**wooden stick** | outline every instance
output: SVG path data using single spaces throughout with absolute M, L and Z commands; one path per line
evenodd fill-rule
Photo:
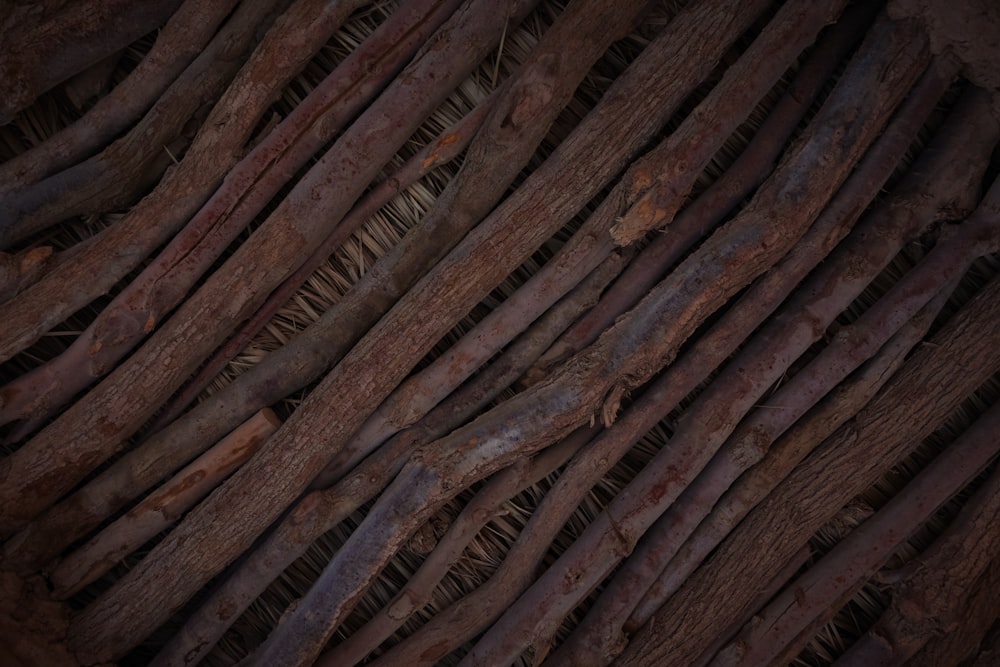
M 495 474 L 489 481 L 462 510 L 447 532 L 398 594 L 367 623 L 338 645 L 321 656 L 315 664 L 319 667 L 333 667 L 361 662 L 413 614 L 428 603 L 435 588 L 468 544 L 485 525 L 495 517 L 502 504 L 528 486 L 551 474 L 581 447 L 586 444 L 586 437 L 566 439 L 540 452 L 532 459 L 519 461 Z
M 165 148 L 180 137 L 185 148 L 191 137 L 184 135 L 185 125 L 192 119 L 199 120 L 205 102 L 219 98 L 257 42 L 257 29 L 268 26 L 287 5 L 290 0 L 268 0 L 267 2 L 240 5 L 207 47 L 170 86 L 138 124 L 124 136 L 105 148 L 97 155 L 18 191 L 5 193 L 4 206 L 0 208 L 0 246 L 7 246 L 75 215 L 98 212 L 132 204 L 143 190 L 159 181 L 162 174 L 173 162 Z
M 149 430 L 156 432 L 177 418 L 204 389 L 250 341 L 314 272 L 355 231 L 393 197 L 436 168 L 451 161 L 464 151 L 480 128 L 488 112 L 496 102 L 495 91 L 460 120 L 417 153 L 388 178 L 376 186 L 358 202 L 303 265 L 284 281 L 239 331 L 210 359 L 158 417 Z
M 236 0 L 185 0 L 158 33 L 152 48 L 124 80 L 96 102 L 82 117 L 35 146 L 0 165 L 0 193 L 28 185 L 80 161 L 111 141 L 142 115 L 207 45 L 216 32 L 218 27 L 236 4 Z
M 967 503 L 958 516 L 926 551 L 905 566 L 905 578 L 893 585 L 890 605 L 873 628 L 854 643 L 835 663 L 840 667 L 862 667 L 866 665 L 904 665 L 933 636 L 940 635 L 964 623 L 965 607 L 991 562 L 1000 552 L 1000 532 L 994 529 L 1000 519 L 1000 471 L 994 470 L 990 477 Z M 957 443 L 949 446 L 948 452 L 956 447 Z
M 647 589 L 622 627 L 624 632 L 632 634 L 649 620 L 659 607 L 676 591 L 707 556 L 734 528 L 810 451 L 860 410 L 902 365 L 907 354 L 923 338 L 933 321 L 937 304 L 929 304 L 923 313 L 910 322 L 868 362 L 772 446 L 763 460 L 732 485 L 664 567 L 662 555 L 642 564 L 642 569 L 661 570 L 654 582 L 650 584 L 644 571 L 637 575 L 644 582 L 635 586 Z M 654 547 L 642 542 L 628 562 L 640 562 Z M 666 532 L 666 513 L 650 531 Z
M 587 304 L 592 303 L 617 267 L 609 262 L 603 273 L 597 272 L 542 318 L 502 356 L 433 410 L 421 421 L 393 437 L 346 476 L 329 489 L 322 474 L 312 486 L 323 492 L 306 495 L 271 534 L 199 608 L 156 658 L 155 666 L 191 664 L 202 658 L 215 644 L 229 626 L 272 581 L 322 534 L 332 529 L 364 503 L 375 497 L 398 472 L 418 446 L 443 436 L 477 414 L 506 387 L 513 383 Z M 577 437 L 589 439 L 591 433 L 586 431 Z
M 910 360 L 857 417 L 847 423 L 790 474 L 774 492 L 751 512 L 715 553 L 633 638 L 620 660 L 623 665 L 646 664 L 667 653 L 685 664 L 695 659 L 721 628 L 750 611 L 746 606 L 752 587 L 742 585 L 774 570 L 802 545 L 803 536 L 812 534 L 852 497 L 875 482 L 886 468 L 901 457 L 1000 367 L 1000 351 L 983 336 L 984 327 L 1000 314 L 1000 280 L 993 280 L 934 337 L 931 345 L 920 347 Z M 691 614 L 692 604 L 710 606 L 712 614 Z M 765 544 L 758 537 L 763 534 L 770 536 Z M 669 628 L 680 633 L 659 634 Z M 938 387 L 934 393 L 926 391 L 928 386 Z M 947 375 L 947 384 L 936 381 Z
M 75 395 L 108 372 L 177 306 L 201 277 L 287 181 L 386 86 L 426 40 L 456 8 L 461 0 L 417 0 L 391 15 L 363 44 L 356 49 L 228 174 L 222 186 L 170 243 L 93 321 L 62 354 L 0 388 L 0 424 L 21 420 L 10 436 L 15 441 L 35 430 Z M 383 152 L 396 149 L 397 145 L 386 141 Z
M 716 381 L 698 398 L 699 410 L 686 419 L 682 438 L 676 432 L 670 443 L 632 482 L 627 493 L 621 493 L 560 558 L 559 565 L 550 569 L 500 618 L 470 652 L 465 660 L 504 663 L 519 656 L 528 646 L 543 652 L 563 619 L 634 547 L 637 540 L 704 466 L 745 413 L 786 365 L 754 356 L 752 365 L 736 363 L 727 368 L 726 381 Z M 853 84 L 871 75 L 872 60 L 887 40 L 897 39 L 901 29 L 884 20 L 876 24 L 818 117 L 813 120 L 825 128 L 837 123 L 824 114 L 851 113 L 839 110 Z M 754 206 L 769 189 L 766 183 L 746 211 L 713 235 L 698 252 L 706 251 L 712 262 L 723 261 L 728 272 L 715 278 L 699 274 L 697 280 L 729 280 L 734 265 L 729 263 L 728 249 L 717 255 L 711 244 L 729 231 L 737 238 L 746 233 L 739 223 L 753 219 Z M 781 167 L 790 167 L 798 156 L 819 149 L 809 144 L 816 139 L 812 135 L 799 146 L 802 153 L 786 158 Z M 909 87 L 913 73 L 903 75 L 900 82 Z M 666 289 L 673 281 L 676 271 L 658 289 Z M 779 203 L 773 211 L 787 224 L 791 218 L 776 213 Z M 882 57 L 894 58 L 898 52 L 888 51 Z M 760 221 L 755 230 L 767 224 Z M 775 175 L 784 174 L 780 166 Z M 761 241 L 769 246 L 771 239 Z
M 406 537 L 456 491 L 561 437 L 591 418 L 596 407 L 612 421 L 621 397 L 673 358 L 680 344 L 726 300 L 780 258 L 793 245 L 830 198 L 926 62 L 926 53 L 914 30 L 885 21 L 877 26 L 851 76 L 846 76 L 807 137 L 783 162 L 771 187 L 763 188 L 742 215 L 710 238 L 692 257 L 602 338 L 546 382 L 534 386 L 414 456 L 372 508 L 361 527 L 355 531 L 283 626 L 289 630 L 268 640 L 261 649 L 261 660 L 307 654 L 328 637 Z M 874 107 L 859 113 L 856 84 L 871 92 L 870 76 L 881 77 L 878 96 L 864 95 L 862 104 Z M 508 652 L 485 651 L 487 661 L 505 662 Z M 510 639 L 512 643 L 547 632 L 538 627 Z M 503 638 L 503 618 L 489 633 Z M 653 506 L 663 498 L 654 492 L 648 502 Z M 575 571 L 566 574 L 572 581 L 585 573 Z M 480 226 L 474 233 L 490 233 L 489 226 Z M 818 171 L 815 155 L 825 156 Z M 780 231 L 772 222 L 781 219 Z M 861 116 L 870 123 L 857 124 Z M 426 307 L 419 311 L 426 320 Z
M 989 235 L 982 230 L 992 224 L 978 214 L 958 237 L 939 244 L 933 252 L 851 326 L 844 327 L 819 355 L 768 400 L 781 409 L 761 408 L 744 418 L 707 466 L 657 522 L 662 530 L 647 531 L 643 544 L 616 577 L 561 653 L 571 662 L 601 653 L 598 643 L 622 645 L 620 625 L 628 616 L 641 596 L 699 523 L 745 470 L 762 459 L 772 442 L 850 372 L 876 352 L 928 302 L 935 302 L 923 319 L 932 319 L 969 265 L 983 249 L 974 239 Z M 794 339 L 795 320 L 804 325 L 806 317 L 815 330 L 826 326 L 855 296 L 838 288 L 836 276 L 844 276 L 864 258 L 872 261 L 865 279 L 855 271 L 856 286 L 873 277 L 911 235 L 892 236 L 892 226 L 873 220 L 865 226 L 868 233 L 875 231 L 888 243 L 877 261 L 872 246 L 856 243 L 827 262 L 822 281 L 811 281 L 800 294 L 823 295 L 820 304 L 804 302 L 801 296 L 757 336 L 716 380 L 723 388 L 737 382 L 731 369 L 772 368 L 764 383 L 771 383 L 791 359 L 805 350 L 809 341 L 789 346 L 786 342 Z M 932 151 L 932 159 L 922 161 L 893 203 L 880 210 L 885 215 L 903 200 L 936 202 L 922 210 L 921 223 L 939 212 L 945 203 L 967 199 L 979 178 L 952 186 L 944 185 L 921 192 L 920 184 L 940 171 L 924 171 L 929 167 L 952 163 L 955 151 L 963 150 L 967 144 L 949 135 L 943 145 L 953 151 Z M 997 129 L 985 96 L 974 95 L 968 105 L 952 119 L 952 127 L 963 131 L 968 125 Z M 671 458 L 676 462 L 677 450 L 687 433 L 680 427 L 671 441 Z M 780 340 L 785 362 L 772 361 Z M 628 514 L 628 509 L 612 503 L 607 511 Z M 692 422 L 704 421 L 697 408 L 691 408 Z M 758 357 L 766 348 L 772 350 L 761 364 Z M 710 402 L 723 400 L 709 388 Z M 676 577 L 679 569 L 670 566 L 670 577 Z
M 770 112 L 739 157 L 712 185 L 685 208 L 669 225 L 669 233 L 657 235 L 602 298 L 600 303 L 577 322 L 540 360 L 537 368 L 530 372 L 532 377 L 544 377 L 550 369 L 593 342 L 619 316 L 637 303 L 670 268 L 769 175 L 788 139 L 836 66 L 861 37 L 877 8 L 875 3 L 866 3 L 848 9 L 821 41 L 797 74 L 793 84 Z
M 272 26 L 214 107 L 179 166 L 167 173 L 160 185 L 117 223 L 100 234 L 85 252 L 74 253 L 74 247 L 59 255 L 70 255 L 40 281 L 0 307 L 0 358 L 7 359 L 34 343 L 39 337 L 102 294 L 106 293 L 158 248 L 166 243 L 200 208 L 228 172 L 245 154 L 245 146 L 260 118 L 285 85 L 326 42 L 361 0 L 331 3 L 324 0 L 299 0 Z
M 281 422 L 269 408 L 259 412 L 204 454 L 183 469 L 146 498 L 84 545 L 63 559 L 50 574 L 55 599 L 66 599 L 102 576 L 117 563 L 154 536 L 171 525 L 234 471 L 244 464 L 278 428 Z
M 84 397 L 2 463 L 8 471 L 0 495 L 4 499 L 0 531 L 37 514 L 120 447 L 124 438 L 134 432 L 229 333 L 266 299 L 267 294 L 304 261 L 326 234 L 331 220 L 338 221 L 394 152 L 493 46 L 509 16 L 519 16 L 531 2 L 518 0 L 512 8 L 493 7 L 488 13 L 456 13 L 455 19 L 468 25 L 447 23 L 440 29 L 447 39 L 432 40 L 436 48 L 427 49 L 378 99 L 299 182 L 260 228 L 205 282 L 143 346 Z
M 718 667 L 780 663 L 793 660 L 803 646 L 794 640 L 801 633 L 807 633 L 806 640 L 832 617 L 882 565 L 899 545 L 945 502 L 955 494 L 1000 451 L 1000 403 L 981 417 L 883 508 L 855 529 L 816 565 L 805 572 L 755 616 L 753 622 L 716 656 L 712 664 Z
M 117 0 L 112 2 L 91 1 L 69 4 L 51 1 L 38 4 L 7 6 L 0 31 L 5 47 L 0 55 L 0 88 L 5 91 L 0 107 L 0 124 L 6 124 L 12 121 L 16 113 L 30 106 L 39 95 L 103 58 L 121 49 L 162 25 L 178 7 L 180 0 L 164 2 L 130 2 Z
M 916 667 L 959 667 L 966 659 L 977 658 L 972 667 L 990 667 L 997 655 L 996 620 L 1000 614 L 1000 601 L 996 594 L 1000 581 L 1000 558 L 995 557 L 974 587 L 968 599 L 964 601 L 960 622 L 951 627 L 946 634 L 928 637 L 925 645 L 907 664 Z M 986 643 L 978 657 L 981 643 Z

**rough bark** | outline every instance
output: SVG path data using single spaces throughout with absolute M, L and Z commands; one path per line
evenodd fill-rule
M 327 638 L 405 538 L 442 503 L 466 485 L 554 441 L 589 419 L 599 404 L 603 413 L 613 418 L 622 395 L 642 382 L 673 358 L 682 342 L 718 307 L 787 252 L 826 203 L 924 65 L 926 53 L 911 27 L 883 21 L 872 32 L 851 75 L 841 81 L 840 91 L 818 116 L 817 125 L 785 159 L 772 186 L 761 190 L 743 214 L 710 239 L 640 305 L 595 344 L 548 381 L 538 384 L 412 457 L 286 622 L 296 627 L 296 645 L 267 642 L 261 650 L 261 660 L 309 653 L 299 640 L 308 636 L 310 644 Z M 861 114 L 855 106 L 860 97 L 851 88 L 859 84 L 868 92 L 874 88 L 868 77 L 878 77 L 880 96 L 865 95 L 863 104 L 871 109 Z M 651 507 L 663 500 L 669 489 L 660 489 L 648 499 Z M 517 636 L 528 641 L 546 631 L 541 627 Z M 490 632 L 503 636 L 503 618 Z M 818 155 L 823 155 L 823 169 L 816 169 Z M 767 222 L 782 219 L 781 229 Z M 507 659 L 491 652 L 486 659 Z M 866 117 L 867 124 L 857 124 L 857 117 Z M 480 225 L 474 235 L 489 229 Z M 582 574 L 568 573 L 570 580 Z
M 136 638 L 134 634 L 153 619 L 124 611 L 114 599 L 135 585 L 146 588 L 140 578 L 154 574 L 159 578 L 176 565 L 186 571 L 188 584 L 164 592 L 171 600 L 154 611 L 159 615 L 174 607 L 202 584 L 197 581 L 233 558 L 291 502 L 323 466 L 330 455 L 330 442 L 342 443 L 437 340 L 485 294 L 567 220 L 610 179 L 663 122 L 665 94 L 647 107 L 624 97 L 622 81 L 604 97 L 614 115 L 598 114 L 587 130 L 603 123 L 602 132 L 575 131 L 576 141 L 562 142 L 559 151 L 576 151 L 565 158 L 577 168 L 566 172 L 547 161 L 526 184 L 471 233 L 455 251 L 407 295 L 406 305 L 399 304 L 347 356 L 255 458 L 190 515 L 136 570 L 81 616 L 78 638 L 105 652 Z M 558 108 L 572 95 L 572 89 L 561 95 L 562 69 L 579 67 L 549 52 L 537 54 L 539 70 L 513 90 L 492 119 L 514 141 L 520 130 L 531 133 L 538 118 L 548 113 L 550 103 L 561 98 Z M 177 553 L 174 538 L 185 544 L 184 532 L 198 531 L 205 520 L 212 525 L 220 545 L 199 545 L 216 556 L 208 563 L 190 541 Z M 659 84 L 659 91 L 681 88 L 688 80 L 632 66 L 631 86 Z M 224 535 L 215 516 L 233 507 L 251 507 L 235 497 L 253 493 L 252 516 L 247 514 L 239 527 L 222 521 L 240 535 Z M 603 150 L 604 161 L 587 164 L 577 156 Z M 97 628 L 130 639 L 108 641 L 94 632 Z M 264 473 L 270 481 L 264 495 L 255 479 Z M 100 618 L 107 613 L 127 617 L 124 624 Z M 492 154 L 489 162 L 501 169 L 509 168 Z M 350 385 L 354 399 L 345 400 L 341 390 Z M 413 334 L 402 341 L 396 333 L 402 327 Z M 544 225 L 523 224 L 529 218 L 544 220 Z M 158 562 L 164 555 L 169 564 L 164 570 Z M 198 564 L 192 570 L 185 562 L 190 557 Z M 332 392 L 342 398 L 331 402 L 327 395 Z M 554 191 L 560 194 L 553 199 L 544 193 Z M 387 335 L 394 343 L 385 345 Z
M 212 194 L 230 168 L 245 155 L 245 146 L 261 116 L 300 69 L 321 48 L 361 0 L 331 3 L 326 0 L 298 0 L 276 21 L 209 114 L 188 152 L 176 168 L 169 170 L 158 187 L 112 227 L 100 234 L 83 252 L 77 252 L 80 244 L 68 250 L 58 265 L 43 278 L 0 307 L 0 358 L 7 359 L 34 343 L 39 337 L 99 296 L 106 293 L 176 233 Z
M 812 534 L 859 492 L 873 484 L 886 468 L 907 453 L 918 439 L 929 433 L 971 393 L 1000 368 L 1000 350 L 981 334 L 1000 313 L 1000 280 L 993 280 L 932 339 L 932 345 L 921 347 L 872 402 L 796 468 L 769 497 L 749 515 L 712 556 L 633 638 L 620 660 L 622 665 L 649 664 L 652 660 L 691 664 L 721 628 L 750 611 L 747 606 L 754 582 L 768 575 L 803 545 L 803 536 Z
M 62 559 L 49 576 L 54 589 L 53 596 L 57 599 L 66 599 L 99 578 L 136 549 L 160 532 L 166 529 L 253 455 L 267 438 L 280 426 L 280 422 L 271 410 L 265 408 L 218 443 L 211 449 L 182 470 L 88 542 Z
M 0 526 L 6 531 L 50 505 L 94 467 L 111 455 L 178 387 L 227 336 L 236 325 L 251 314 L 329 232 L 328 224 L 341 218 L 400 145 L 497 42 L 509 16 L 519 16 L 530 3 L 491 7 L 482 11 L 467 10 L 456 15 L 441 28 L 445 37 L 423 52 L 366 111 L 300 181 L 263 224 L 173 315 L 142 347 L 72 407 L 0 464 L 0 497 L 6 501 Z M 529 92 L 509 103 L 513 104 L 535 99 Z M 517 109 L 517 113 L 530 113 L 528 109 Z
M 149 186 L 156 183 L 173 160 L 172 155 L 181 153 L 190 143 L 194 133 L 188 126 L 197 127 L 201 119 L 226 89 L 257 42 L 259 29 L 266 29 L 288 4 L 290 0 L 268 0 L 264 2 L 242 3 L 205 49 L 170 86 L 138 124 L 122 137 L 91 158 L 18 191 L 4 193 L 4 205 L 0 210 L 0 246 L 7 246 L 75 215 L 100 212 L 129 205 Z
M 715 666 L 787 663 L 801 651 L 802 645 L 830 619 L 884 563 L 898 546 L 985 466 L 1000 449 L 1000 404 L 977 420 L 969 429 L 911 481 L 883 508 L 856 528 L 829 553 L 787 587 L 753 618 L 752 622 L 711 661 Z M 963 554 L 961 560 L 969 566 L 970 554 Z M 980 556 L 986 563 L 992 554 L 988 552 Z
M 30 433 L 79 392 L 107 373 L 172 311 L 208 269 L 281 188 L 392 80 L 435 29 L 455 10 L 460 0 L 419 0 L 393 13 L 365 42 L 356 49 L 229 173 L 217 192 L 143 271 L 111 301 L 62 354 L 0 388 L 0 423 L 21 420 L 9 437 L 15 441 Z
M 600 288 L 611 276 L 601 274 L 621 268 L 612 265 L 590 277 L 571 295 L 544 316 L 500 358 L 433 410 L 421 421 L 393 437 L 345 477 L 328 489 L 322 474 L 312 486 L 323 491 L 307 495 L 271 533 L 263 544 L 252 552 L 217 590 L 198 609 L 157 657 L 156 667 L 194 663 L 211 649 L 229 626 L 284 568 L 292 563 L 321 535 L 334 527 L 364 503 L 375 497 L 399 471 L 417 447 L 444 435 L 471 418 L 518 378 L 585 305 L 594 301 Z M 577 437 L 589 439 L 591 433 L 585 432 Z
M 0 88 L 5 91 L 0 107 L 0 124 L 10 123 L 16 113 L 30 106 L 37 96 L 157 28 L 167 20 L 180 4 L 180 0 L 132 2 L 126 0 L 73 2 L 65 0 L 49 0 L 42 3 L 19 3 L 7 7 L 6 15 L 0 25 L 0 36 L 5 45 L 0 60 Z
M 767 177 L 795 128 L 839 62 L 859 40 L 877 8 L 875 3 L 867 3 L 848 10 L 822 40 L 796 75 L 794 83 L 770 112 L 739 157 L 712 185 L 685 208 L 669 225 L 669 233 L 658 235 L 627 268 L 621 279 L 615 282 L 597 305 L 569 330 L 542 358 L 532 376 L 537 377 L 593 342 L 617 317 L 636 304 L 673 265 Z
M 892 603 L 874 627 L 852 645 L 836 664 L 842 667 L 861 667 L 875 664 L 888 666 L 905 664 L 931 637 L 957 629 L 963 622 L 966 603 L 972 598 L 991 562 L 1000 556 L 1000 532 L 995 529 L 1000 516 L 1000 472 L 994 470 L 989 479 L 966 504 L 959 515 L 936 541 L 913 562 L 907 564 L 901 581 L 892 585 Z
M 186 0 L 170 18 L 159 32 L 152 48 L 125 80 L 97 101 L 82 117 L 31 149 L 14 157 L 0 166 L 0 186 L 4 191 L 25 186 L 72 165 L 97 151 L 139 118 L 207 45 L 221 23 L 236 4 L 236 0 Z

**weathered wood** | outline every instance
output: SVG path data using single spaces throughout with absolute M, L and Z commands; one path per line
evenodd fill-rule
M 966 605 L 973 596 L 983 575 L 1000 552 L 1000 532 L 995 529 L 1000 517 L 1000 471 L 994 470 L 990 477 L 961 510 L 960 514 L 931 546 L 896 574 L 901 579 L 892 584 L 891 603 L 874 627 L 854 643 L 836 663 L 841 667 L 863 667 L 876 664 L 888 667 L 905 664 L 931 637 L 942 634 L 962 624 Z
M 172 161 L 171 152 L 180 154 L 194 136 L 186 127 L 193 119 L 195 127 L 214 101 L 220 97 L 256 44 L 259 27 L 268 27 L 288 4 L 290 0 L 268 0 L 263 2 L 241 4 L 204 50 L 166 90 L 138 124 L 124 136 L 103 149 L 99 154 L 19 190 L 4 193 L 0 216 L 0 246 L 7 246 L 73 216 L 128 206 L 146 189 L 157 182 Z
M 4 92 L 0 107 L 0 124 L 9 123 L 18 112 L 30 106 L 40 94 L 159 27 L 171 16 L 180 4 L 180 0 L 131 2 L 127 0 L 71 2 L 67 0 L 49 0 L 39 3 L 16 3 L 6 6 L 3 19 L 0 23 L 0 40 L 5 44 L 0 56 L 0 87 Z
M 265 409 L 239 427 L 204 454 L 183 469 L 87 543 L 61 560 L 48 576 L 54 588 L 53 595 L 56 599 L 66 599 L 97 579 L 151 538 L 166 529 L 253 455 L 281 423 L 271 410 Z
M 221 23 L 236 4 L 236 0 L 185 0 L 158 33 L 152 48 L 123 81 L 100 99 L 80 118 L 39 144 L 0 165 L 0 193 L 26 186 L 80 161 L 111 141 L 142 115 L 207 45 Z
M 339 220 L 395 151 L 422 122 L 424 115 L 431 112 L 498 41 L 509 16 L 520 16 L 532 3 L 526 0 L 507 7 L 492 6 L 488 11 L 459 13 L 441 28 L 443 36 L 412 63 L 363 114 L 364 122 L 355 122 L 292 190 L 260 228 L 147 340 L 146 344 L 67 411 L 0 464 L 2 512 L 0 527 L 4 531 L 38 514 L 112 453 L 152 414 L 227 336 L 235 325 L 251 314 L 281 281 L 307 258 L 309 251 L 327 235 L 330 222 Z
M 245 155 L 245 146 L 260 118 L 285 86 L 316 53 L 361 0 L 330 3 L 325 0 L 298 0 L 275 22 L 208 115 L 193 143 L 177 167 L 169 171 L 155 190 L 136 204 L 122 220 L 100 234 L 82 253 L 71 247 L 62 261 L 43 278 L 0 307 L 0 358 L 7 359 L 34 343 L 39 337 L 99 296 L 105 294 L 168 240 L 193 216 L 221 182 L 227 171 Z
M 619 661 L 624 665 L 646 664 L 665 659 L 690 664 L 723 626 L 751 611 L 746 606 L 753 587 L 746 584 L 770 573 L 801 546 L 802 542 L 858 493 L 875 482 L 886 468 L 908 452 L 920 438 L 935 428 L 960 402 L 1000 368 L 1000 349 L 980 334 L 1000 313 L 1000 280 L 993 280 L 932 339 L 932 345 L 921 347 L 869 405 L 798 466 L 766 500 L 751 512 L 715 553 L 633 638 Z M 938 389 L 932 393 L 925 390 L 929 385 Z
M 425 41 L 457 7 L 459 0 L 418 0 L 395 12 L 360 46 L 356 49 L 230 172 L 214 195 L 156 258 L 112 300 L 62 354 L 0 388 L 0 423 L 20 420 L 9 437 L 15 441 L 35 430 L 76 394 L 107 373 L 172 311 L 229 245 L 286 183 L 386 86 Z M 385 153 L 397 146 L 386 141 Z
M 545 354 L 531 373 L 533 377 L 545 376 L 546 371 L 590 344 L 624 312 L 635 305 L 675 263 L 742 201 L 768 176 L 794 130 L 838 64 L 862 36 L 876 9 L 876 3 L 866 3 L 848 9 L 816 47 L 796 75 L 795 80 L 757 129 L 750 142 L 725 172 L 669 223 L 669 231 L 656 236 L 629 266 L 621 278 L 613 284 L 595 307 L 583 317 Z
M 683 341 L 736 291 L 776 262 L 790 248 L 827 202 L 926 63 L 926 51 L 914 27 L 883 21 L 875 27 L 852 70 L 805 137 L 783 162 L 772 185 L 761 190 L 742 215 L 714 235 L 673 274 L 601 339 L 547 381 L 534 386 L 414 456 L 380 498 L 287 621 L 296 631 L 294 643 L 264 643 L 260 659 L 298 654 L 300 640 L 318 641 L 330 634 L 402 542 L 437 507 L 464 487 L 517 459 L 542 448 L 589 420 L 597 408 L 613 420 L 620 398 L 672 359 Z M 486 636 L 509 637 L 513 642 L 529 642 L 549 631 L 544 627 L 527 628 L 549 604 L 527 612 L 521 608 L 513 636 L 502 618 Z M 509 645 L 501 653 L 485 652 L 487 662 L 511 660 Z M 650 507 L 665 499 L 667 488 L 649 496 Z M 870 94 L 861 97 L 852 86 L 860 86 Z M 481 225 L 472 235 L 494 231 Z M 566 574 L 571 580 L 584 574 L 575 570 Z M 877 79 L 879 95 L 870 95 Z M 449 303 L 456 294 L 442 294 Z M 492 233 L 490 246 L 500 240 Z M 547 170 L 544 164 L 534 176 Z M 441 291 L 442 280 L 433 285 Z M 481 658 L 473 652 L 467 659 Z M 587 576 L 600 575 L 588 569 Z
M 595 301 L 600 289 L 621 266 L 620 259 L 604 267 L 539 320 L 497 360 L 463 386 L 416 424 L 394 436 L 334 485 L 321 473 L 311 487 L 322 492 L 308 494 L 271 533 L 262 544 L 251 552 L 222 585 L 208 598 L 157 656 L 155 667 L 190 664 L 198 661 L 211 649 L 229 626 L 274 579 L 324 533 L 334 528 L 359 507 L 379 494 L 419 446 L 443 436 L 477 414 L 504 389 L 514 382 L 582 309 Z M 592 433 L 584 431 L 577 438 L 589 439 Z
M 925 522 L 937 509 L 966 484 L 1000 451 L 1000 403 L 983 415 L 912 480 L 878 512 L 856 528 L 816 564 L 806 571 L 755 615 L 753 620 L 711 663 L 717 667 L 786 663 L 801 651 L 803 644 L 834 616 L 837 612 L 885 562 L 902 542 Z M 992 554 L 988 552 L 979 556 L 987 563 Z

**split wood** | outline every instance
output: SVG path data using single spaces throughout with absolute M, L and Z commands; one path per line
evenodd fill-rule
M 810 455 L 761 503 L 740 524 L 711 557 L 632 639 L 619 661 L 624 665 L 648 663 L 669 652 L 671 658 L 691 665 L 705 646 L 717 638 L 718 630 L 754 611 L 747 607 L 752 582 L 772 572 L 812 534 L 852 498 L 875 482 L 887 467 L 905 455 L 919 439 L 935 428 L 973 391 L 1000 368 L 1000 351 L 981 334 L 1000 313 L 1000 280 L 992 280 L 925 346 L 919 347 L 904 367 L 858 415 L 847 423 Z M 709 614 L 691 614 L 693 608 L 713 610 Z M 675 628 L 682 632 L 663 635 L 664 630 Z M 761 534 L 770 535 L 765 544 L 758 538 Z M 927 386 L 937 387 L 937 392 L 927 392 Z M 938 382 L 947 375 L 948 383 Z
M 311 249 L 325 238 L 330 220 L 340 220 L 382 166 L 428 115 L 469 73 L 496 44 L 509 16 L 518 16 L 525 8 L 516 2 L 510 7 L 490 6 L 489 10 L 461 12 L 442 27 L 443 36 L 385 90 L 365 113 L 366 122 L 352 124 L 325 155 L 301 179 L 262 226 L 149 338 L 146 344 L 46 428 L 2 462 L 4 482 L 0 495 L 5 501 L 0 530 L 6 531 L 45 508 L 115 451 L 153 413 L 224 339 L 237 324 L 251 314 L 281 281 L 307 258 Z
M 351 535 L 305 598 L 261 648 L 258 659 L 297 662 L 315 654 L 399 546 L 440 505 L 469 484 L 553 442 L 590 418 L 596 409 L 614 415 L 619 398 L 673 358 L 682 342 L 735 292 L 778 260 L 798 239 L 826 203 L 924 65 L 927 53 L 912 29 L 882 21 L 872 32 L 859 60 L 813 128 L 782 163 L 771 186 L 762 188 L 743 214 L 714 235 L 673 274 L 599 340 L 545 382 L 538 384 L 414 455 L 370 511 L 361 527 Z M 880 96 L 865 95 L 863 105 L 873 107 L 859 114 L 854 84 L 873 90 L 870 76 L 881 76 Z M 508 654 L 485 652 L 487 662 L 507 660 Z M 766 221 L 783 220 L 780 232 Z M 817 170 L 816 156 L 823 154 L 823 167 Z M 859 116 L 871 122 L 858 125 Z M 661 499 L 653 493 L 651 505 Z M 578 572 L 566 573 L 571 581 Z
M 361 0 L 329 4 L 326 0 L 298 0 L 273 24 L 210 113 L 181 163 L 167 173 L 161 183 L 112 227 L 99 234 L 84 252 L 65 251 L 68 256 L 37 282 L 0 307 L 0 358 L 7 359 L 31 345 L 50 329 L 116 285 L 124 277 L 173 236 L 206 201 L 228 172 L 245 154 L 245 146 L 262 115 L 286 85 L 327 41 Z

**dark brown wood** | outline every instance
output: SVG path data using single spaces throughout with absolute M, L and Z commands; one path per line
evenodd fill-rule
M 1000 313 L 1000 280 L 994 279 L 931 340 L 933 344 L 919 348 L 911 359 L 872 402 L 794 470 L 778 488 L 748 516 L 712 556 L 633 638 L 620 660 L 624 666 L 668 660 L 690 665 L 721 628 L 750 611 L 747 606 L 754 582 L 783 563 L 804 541 L 853 497 L 876 481 L 883 471 L 911 449 L 920 437 L 931 431 L 988 377 L 1000 369 L 1000 350 L 980 334 Z M 929 385 L 938 389 L 932 393 L 925 390 Z
M 134 2 L 127 0 L 93 0 L 78 2 L 71 0 L 47 0 L 39 3 L 13 3 L 4 7 L 4 18 L 0 22 L 0 41 L 5 45 L 0 54 L 0 87 L 4 92 L 0 105 L 0 125 L 10 122 L 16 113 L 31 105 L 40 94 L 161 26 L 174 12 L 180 4 L 180 0 Z

